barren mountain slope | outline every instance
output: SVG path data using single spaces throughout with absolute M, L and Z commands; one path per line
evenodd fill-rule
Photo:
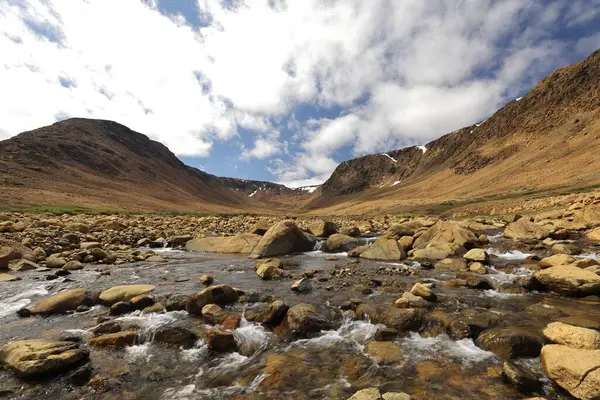
M 283 186 L 265 182 L 249 181 L 216 177 L 185 165 L 163 145 L 116 122 L 84 119 L 72 119 L 24 133 L 0 143 L 0 202 L 1 206 L 54 205 L 81 206 L 97 209 L 101 208 L 150 211 L 173 210 L 225 212 L 257 212 L 276 211 L 280 204 L 289 204 L 289 198 L 306 197 L 303 193 L 291 190 Z M 261 188 L 269 200 L 268 206 L 249 195 Z
M 519 198 L 528 194 L 600 185 L 600 51 L 596 51 L 586 60 L 560 69 L 545 78 L 525 96 L 508 104 L 483 123 L 455 131 L 427 144 L 425 152 L 416 146 L 383 154 L 369 155 L 341 163 L 308 204 L 307 209 L 317 213 L 341 212 L 410 211 L 427 211 L 442 203 L 468 203 L 483 199 Z

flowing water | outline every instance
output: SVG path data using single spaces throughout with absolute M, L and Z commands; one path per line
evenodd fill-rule
M 519 392 L 501 377 L 502 360 L 492 353 L 481 349 L 470 339 L 454 340 L 442 332 L 407 333 L 394 340 L 403 355 L 392 362 L 379 363 L 364 350 L 382 325 L 356 320 L 351 312 L 341 311 L 340 305 L 354 297 L 375 304 L 390 304 L 417 281 L 435 282 L 439 300 L 434 309 L 449 314 L 471 309 L 497 313 L 505 326 L 517 326 L 539 331 L 550 321 L 550 317 L 529 312 L 531 306 L 552 310 L 565 316 L 598 320 L 597 303 L 536 292 L 521 294 L 499 289 L 501 285 L 509 285 L 516 279 L 533 273 L 531 255 L 544 256 L 549 252 L 510 248 L 513 243 L 495 236 L 487 252 L 494 255 L 487 276 L 496 289 L 482 290 L 443 286 L 443 282 L 456 278 L 453 271 L 423 269 L 417 262 L 391 263 L 356 260 L 339 253 L 336 261 L 327 260 L 321 250 L 283 257 L 285 267 L 294 277 L 313 269 L 319 270 L 313 281 L 313 292 L 300 295 L 290 290 L 292 280 L 262 281 L 254 274 L 254 261 L 242 256 L 198 254 L 162 249 L 169 262 L 127 264 L 119 266 L 88 266 L 65 278 L 47 282 L 43 273 L 33 271 L 20 273 L 21 281 L 0 283 L 0 343 L 27 338 L 80 338 L 83 344 L 107 309 L 98 305 L 87 312 L 20 319 L 15 312 L 34 303 L 40 298 L 66 289 L 82 287 L 97 291 L 124 284 L 156 284 L 154 295 L 158 297 L 170 294 L 191 294 L 203 289 L 197 278 L 205 273 L 213 276 L 216 283 L 226 283 L 244 290 L 277 297 L 289 304 L 310 303 L 335 322 L 335 327 L 310 338 L 292 338 L 243 318 L 233 334 L 239 346 L 238 353 L 212 354 L 202 338 L 191 349 L 153 342 L 157 328 L 182 323 L 199 331 L 209 327 L 205 322 L 182 311 L 155 313 L 134 312 L 117 318 L 123 325 L 134 327 L 139 331 L 139 343 L 121 350 L 91 349 L 91 364 L 102 385 L 73 386 L 63 377 L 54 377 L 40 384 L 18 380 L 9 372 L 0 370 L 0 381 L 9 398 L 98 399 L 346 399 L 359 389 L 376 386 L 384 391 L 405 391 L 415 399 L 519 399 L 529 397 Z M 544 378 L 538 358 L 517 360 L 544 380 L 544 395 L 551 399 L 569 399 L 568 395 Z M 260 307 L 260 303 L 244 302 L 227 309 L 240 313 Z M 379 282 L 371 294 L 363 289 L 374 281 Z M 336 278 L 331 269 L 345 271 L 343 278 Z M 597 254 L 598 249 L 588 249 L 590 254 Z

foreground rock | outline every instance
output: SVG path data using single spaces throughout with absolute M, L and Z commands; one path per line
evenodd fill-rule
M 370 246 L 366 250 L 360 254 L 360 258 L 387 261 L 398 261 L 406 258 L 406 254 L 403 249 L 399 244 L 398 241 L 393 238 L 387 237 L 383 237 L 378 239 Z
M 600 332 L 596 331 L 596 330 L 573 326 L 560 322 L 552 322 L 543 331 L 544 336 L 553 343 L 564 345 L 574 348 L 596 350 L 600 349 Z
M 538 335 L 525 329 L 513 327 L 495 328 L 489 329 L 480 334 L 476 341 L 477 346 L 481 348 L 492 352 L 504 359 L 511 359 L 525 357 L 537 357 L 540 353 L 543 343 L 543 339 Z
M 137 296 L 153 291 L 156 287 L 153 285 L 125 285 L 121 286 L 116 286 L 109 289 L 105 291 L 100 294 L 99 298 L 104 304 L 110 305 L 122 301 L 128 301 Z
M 239 297 L 237 291 L 229 285 L 222 284 L 220 285 L 211 286 L 191 296 L 186 307 L 188 312 L 193 315 L 202 315 L 202 311 L 203 307 L 209 304 L 225 305 L 237 302 Z
M 354 237 L 348 235 L 342 234 L 332 234 L 322 246 L 322 250 L 326 252 L 336 253 L 343 252 L 348 252 L 353 249 L 359 246 L 359 240 Z
M 306 235 L 292 220 L 284 220 L 271 227 L 260 240 L 252 252 L 252 256 L 257 258 L 268 257 L 297 252 L 303 252 L 312 250 L 315 244 L 315 240 Z
M 302 337 L 321 332 L 320 331 L 333 328 L 331 322 L 326 318 L 317 312 L 316 308 L 312 305 L 300 303 L 288 309 L 284 321 L 284 325 L 295 335 Z
M 522 218 L 517 221 L 512 223 L 507 226 L 504 232 L 504 236 L 516 240 L 542 240 L 550 236 L 550 231 L 546 228 L 536 223 L 532 222 L 525 218 Z
M 600 350 L 590 350 L 576 349 L 561 345 L 553 345 L 543 346 L 541 353 L 541 361 L 545 374 L 563 388 L 576 398 L 590 400 L 600 398 Z
M 454 254 L 465 253 L 472 248 L 479 247 L 480 243 L 476 235 L 471 231 L 462 227 L 456 222 L 440 220 L 416 239 L 413 245 L 414 252 L 413 255 L 416 258 L 431 259 L 443 259 Z
M 582 270 L 581 268 L 570 266 L 557 266 L 537 271 L 534 275 L 537 280 L 548 289 L 563 295 L 580 297 L 600 294 L 600 276 L 590 271 Z
M 0 348 L 0 365 L 7 369 L 14 371 L 16 375 L 26 378 L 32 377 L 53 376 L 71 368 L 89 359 L 89 353 L 86 349 L 81 349 L 78 344 L 72 342 L 41 340 L 24 340 L 7 344 Z
M 260 235 L 247 233 L 244 233 L 233 236 L 219 237 L 208 237 L 190 240 L 185 245 L 185 249 L 188 251 L 199 251 L 223 253 L 238 253 L 247 254 L 251 253 L 262 238 Z
M 82 305 L 91 305 L 91 300 L 87 295 L 85 289 L 72 289 L 57 294 L 41 300 L 36 304 L 32 310 L 32 314 L 45 314 L 64 313 L 75 310 Z
M 16 242 L 0 238 L 0 270 L 5 270 L 9 268 L 10 261 L 24 259 L 34 262 L 37 261 L 37 257 L 32 250 Z

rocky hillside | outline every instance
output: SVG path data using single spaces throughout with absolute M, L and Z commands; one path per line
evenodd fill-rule
M 269 209 L 277 209 L 278 205 L 288 203 L 289 196 L 300 197 L 304 194 L 273 183 L 224 178 L 219 178 L 183 164 L 167 147 L 116 122 L 100 120 L 71 119 L 18 135 L 10 139 L 0 142 L 0 185 L 3 189 L 0 195 L 0 203 L 9 206 L 38 205 L 76 205 L 97 209 L 101 208 L 135 210 L 179 210 L 224 212 L 247 211 L 266 211 L 265 204 L 252 194 L 259 190 L 265 192 L 259 197 L 268 198 Z
M 457 130 L 425 145 L 361 157 L 341 163 L 308 205 L 309 209 L 347 210 L 350 205 L 357 211 L 397 208 L 405 209 L 421 205 L 452 201 L 457 202 L 502 195 L 516 196 L 526 193 L 591 186 L 600 184 L 600 113 L 600 49 L 583 61 L 560 69 L 546 77 L 525 96 L 509 103 L 484 122 Z

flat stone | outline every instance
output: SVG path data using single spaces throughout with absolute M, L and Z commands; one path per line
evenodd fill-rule
M 109 289 L 101 293 L 99 299 L 106 304 L 110 305 L 120 301 L 128 301 L 134 297 L 150 292 L 155 289 L 155 285 L 124 285 L 122 286 L 116 286 Z

